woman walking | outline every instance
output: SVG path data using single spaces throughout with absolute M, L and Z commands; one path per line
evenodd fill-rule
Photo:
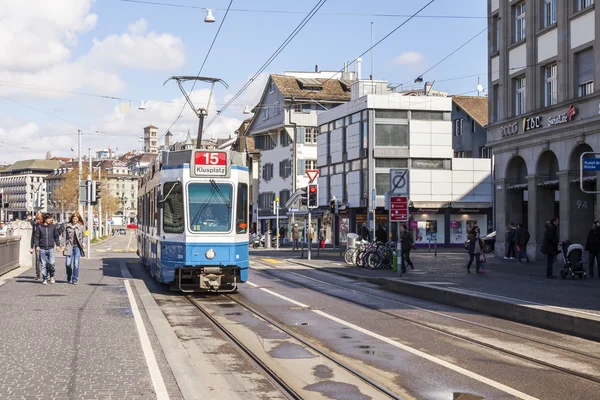
M 470 273 L 470 268 L 472 264 L 474 258 L 476 257 L 476 272 L 479 273 L 481 266 L 481 261 L 480 259 L 482 251 L 484 247 L 484 243 L 480 236 L 480 232 L 479 227 L 475 226 L 471 231 L 469 235 L 469 246 L 468 251 L 470 258 L 467 267 L 467 272 Z
M 79 266 L 80 258 L 85 256 L 84 247 L 84 236 L 85 228 L 83 219 L 79 213 L 76 212 L 72 214 L 69 222 L 66 226 L 64 231 L 65 239 L 65 249 L 63 254 L 66 256 L 66 265 L 67 281 L 77 286 L 79 277 Z

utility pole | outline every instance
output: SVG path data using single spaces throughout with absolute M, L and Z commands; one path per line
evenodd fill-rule
M 88 208 L 87 211 L 87 228 L 88 232 L 87 239 L 87 258 L 90 259 L 91 257 L 91 237 L 93 229 L 92 212 L 91 200 L 92 192 L 92 174 L 91 176 L 92 168 L 92 157 L 91 148 L 89 148 L 89 168 L 87 180 L 88 181 L 87 190 L 87 194 L 88 194 L 86 203 Z M 81 159 L 80 162 L 81 165 Z
M 0 188 L 0 221 L 4 221 L 4 189 L 2 188 Z
M 101 201 L 102 203 L 101 197 L 98 203 L 98 228 L 99 236 L 102 236 L 102 230 L 103 226 L 102 221 L 102 210 Z M 98 179 L 101 184 L 101 176 L 102 162 L 98 167 L 99 172 L 98 175 Z
M 306 230 L 305 230 L 307 238 L 308 238 L 308 254 L 307 259 L 310 260 L 311 260 L 311 252 L 312 242 L 310 232 L 311 234 L 311 213 L 309 209 L 308 216 L 308 222 Z
M 81 130 L 78 130 L 78 188 L 82 187 L 81 186 L 82 174 L 82 166 L 81 147 L 81 137 L 82 133 Z M 78 202 L 78 211 L 80 215 L 83 215 L 83 206 L 81 202 Z
M 275 203 L 276 221 L 276 240 L 277 238 L 276 245 L 276 249 L 279 250 L 280 243 L 279 230 L 279 197 L 276 197 Z

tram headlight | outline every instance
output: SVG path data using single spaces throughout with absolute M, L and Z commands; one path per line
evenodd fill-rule
M 215 257 L 215 253 L 213 249 L 210 249 L 206 251 L 205 256 L 207 259 L 211 260 Z

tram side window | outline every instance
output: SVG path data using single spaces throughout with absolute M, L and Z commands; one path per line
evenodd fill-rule
M 241 234 L 248 233 L 248 185 L 244 183 L 238 183 L 238 197 L 236 215 L 237 215 L 236 228 L 236 233 Z
M 179 182 L 169 182 L 164 184 L 163 194 L 166 198 L 163 205 L 163 233 L 184 233 L 183 195 L 182 186 Z

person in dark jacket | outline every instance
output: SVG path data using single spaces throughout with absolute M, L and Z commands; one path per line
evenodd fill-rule
M 523 223 L 519 223 L 515 238 L 515 242 L 518 249 L 518 262 L 520 263 L 524 257 L 529 264 L 529 260 L 527 252 L 527 245 L 530 238 L 530 235 L 526 228 L 525 228 Z
M 593 228 L 589 231 L 586 242 L 585 249 L 589 254 L 589 277 L 592 278 L 594 277 L 594 265 L 597 260 L 598 264 L 598 275 L 600 278 L 600 221 L 595 221 Z
M 35 248 L 34 243 L 34 238 L 36 230 L 37 225 L 42 224 L 43 220 L 43 213 L 38 213 L 35 218 L 29 221 L 32 226 L 32 231 L 30 247 L 30 253 L 34 254 L 34 260 L 36 271 L 36 276 L 35 280 L 37 281 L 41 280 L 41 260 L 38 253 L 34 252 Z
M 401 264 L 402 272 L 406 272 L 406 263 L 410 266 L 413 271 L 414 269 L 414 265 L 410 259 L 410 251 L 412 250 L 414 243 L 411 233 L 407 229 L 406 225 L 401 225 L 401 232 L 400 236 L 401 242 Z
M 559 220 L 556 216 L 546 223 L 544 235 L 541 248 L 541 252 L 547 256 L 547 264 L 546 277 L 550 279 L 554 279 L 557 277 L 553 275 L 553 264 L 555 260 L 558 253 L 558 247 L 559 243 L 558 230 Z
M 515 259 L 516 253 L 515 255 L 516 235 L 516 228 L 515 223 L 511 222 L 505 235 L 506 253 L 504 259 Z
M 479 273 L 481 266 L 481 254 L 484 247 L 484 243 L 480 236 L 480 230 L 478 226 L 475 226 L 468 235 L 469 243 L 468 253 L 470 257 L 467 267 L 467 272 L 470 273 L 471 266 L 474 259 L 476 260 L 476 272 Z
M 387 230 L 385 229 L 384 224 L 380 224 L 376 232 L 376 241 L 379 242 L 386 243 L 388 240 Z
M 60 251 L 60 237 L 56 226 L 52 222 L 52 216 L 49 214 L 45 214 L 43 218 L 43 224 L 37 225 L 34 235 L 34 243 L 36 254 L 41 258 L 41 272 L 44 285 L 48 283 L 48 276 L 51 283 L 55 283 L 54 277 L 55 267 L 54 269 L 55 259 L 54 250 Z
M 368 228 L 367 227 L 366 223 L 363 223 L 361 227 L 361 239 L 363 240 L 370 241 L 370 233 Z

